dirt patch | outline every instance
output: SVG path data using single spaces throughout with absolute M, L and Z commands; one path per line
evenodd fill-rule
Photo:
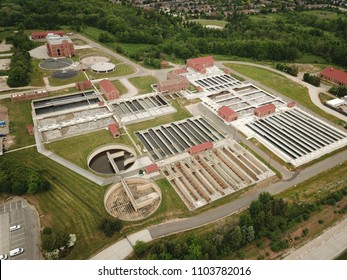
M 16 142 L 15 137 L 16 136 L 8 135 L 7 136 L 3 138 L 3 146 L 4 150 L 9 150 L 10 147 L 14 146 Z
M 12 45 L 10 44 L 6 44 L 6 41 L 5 40 L 1 42 L 0 47 L 0 52 L 7 52 L 11 51 Z
M 6 58 L 7 59 L 0 59 L 0 70 L 9 70 L 10 68 L 10 64 L 11 60 Z
M 299 70 L 299 72 L 300 72 L 317 73 L 321 71 L 322 69 L 323 68 L 319 65 L 309 64 L 295 64 L 295 66 L 297 66 Z

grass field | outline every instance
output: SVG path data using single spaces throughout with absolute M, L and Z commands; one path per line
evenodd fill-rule
M 273 89 L 281 94 L 290 98 L 294 100 L 307 108 L 313 112 L 318 114 L 323 117 L 335 123 L 340 123 L 339 119 L 325 112 L 314 105 L 311 100 L 309 96 L 307 88 L 296 83 L 292 81 L 281 75 L 271 71 L 252 66 L 237 64 L 226 64 L 224 65 L 250 78 L 259 82 L 264 85 Z
M 75 83 L 86 79 L 86 78 L 83 72 L 79 71 L 76 76 L 66 79 L 58 79 L 51 76 L 50 75 L 48 79 L 51 86 L 59 86 L 68 84 L 73 83 Z
M 151 85 L 157 83 L 157 79 L 153 76 L 142 76 L 144 77 L 140 77 L 130 78 L 129 81 L 130 82 L 139 90 L 139 93 L 137 94 L 144 94 L 153 92 Z
M 112 144 L 119 143 L 128 145 L 132 146 L 132 142 L 127 135 L 121 135 L 121 137 L 116 139 L 112 137 L 109 131 L 105 130 L 102 130 L 90 133 L 73 137 L 58 141 L 53 142 L 45 145 L 47 149 L 64 158 L 89 171 L 87 164 L 87 157 L 92 151 L 100 146 L 107 144 Z
M 118 90 L 121 96 L 122 95 L 128 93 L 128 89 L 123 85 L 123 83 L 118 80 L 114 80 L 116 81 L 112 81 L 112 82 Z
M 10 135 L 15 136 L 15 144 L 9 149 L 13 149 L 35 144 L 34 136 L 30 136 L 26 129 L 27 124 L 32 124 L 31 111 L 31 101 L 25 101 L 12 103 L 10 99 L 0 99 L 0 104 L 5 106 L 8 108 L 10 127 Z

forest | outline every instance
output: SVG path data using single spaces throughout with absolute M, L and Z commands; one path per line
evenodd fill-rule
M 258 60 L 285 61 L 293 61 L 305 54 L 323 57 L 329 62 L 342 66 L 347 66 L 347 16 L 343 13 L 331 19 L 319 17 L 313 14 L 303 14 L 299 12 L 285 12 L 281 18 L 274 20 L 254 21 L 247 15 L 235 13 L 231 15 L 226 19 L 228 23 L 225 29 L 208 29 L 199 24 L 185 21 L 178 17 L 174 17 L 155 11 L 147 11 L 127 5 L 114 4 L 110 1 L 100 0 L 84 0 L 76 1 L 60 0 L 56 1 L 42 0 L 2 0 L 0 6 L 0 26 L 7 27 L 15 27 L 22 23 L 28 29 L 57 29 L 64 25 L 79 32 L 88 25 L 104 31 L 99 40 L 110 43 L 136 43 L 149 44 L 150 46 L 142 48 L 130 56 L 139 61 L 147 59 L 161 59 L 167 56 L 185 59 L 203 54 L 210 54 L 243 57 Z M 127 54 L 119 45 L 117 50 Z

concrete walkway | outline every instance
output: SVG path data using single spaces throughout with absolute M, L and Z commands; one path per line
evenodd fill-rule
M 119 99 L 123 99 L 132 97 L 138 94 L 139 90 L 131 83 L 130 83 L 128 79 L 124 78 L 123 78 L 119 80 L 128 90 L 128 93 L 121 95 Z
M 347 218 L 335 226 L 327 230 L 321 235 L 300 248 L 289 254 L 285 259 L 288 260 L 330 260 L 334 259 L 343 253 L 347 248 Z
M 323 105 L 320 101 L 319 97 L 319 93 L 326 93 L 326 88 L 322 86 L 320 87 L 316 87 L 305 82 L 298 77 L 295 77 L 288 74 L 272 68 L 268 66 L 261 65 L 247 62 L 233 61 L 219 61 L 216 63 L 218 66 L 222 66 L 227 63 L 232 63 L 246 65 L 260 68 L 274 72 L 283 76 L 294 82 L 299 84 L 307 88 L 310 98 L 314 105 L 318 107 L 328 113 L 346 122 L 347 122 L 347 117 Z
M 136 241 L 141 241 L 148 242 L 152 241 L 152 238 L 148 230 L 143 230 L 136 233 L 130 235 L 114 244 L 96 255 L 91 258 L 93 260 L 119 260 L 124 259 L 128 256 L 133 252 L 133 247 L 136 243 Z

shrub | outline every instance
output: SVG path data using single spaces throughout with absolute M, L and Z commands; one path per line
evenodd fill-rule
M 319 224 L 323 224 L 325 222 L 321 219 L 319 219 L 318 222 Z
M 134 250 L 135 254 L 139 257 L 143 257 L 145 255 L 149 248 L 149 245 L 146 243 L 142 241 L 138 240 L 138 242 L 137 240 L 134 246 Z
M 98 229 L 104 233 L 106 235 L 104 236 L 111 237 L 115 232 L 119 232 L 122 229 L 123 225 L 121 220 L 117 219 L 113 220 L 109 218 L 106 218 L 102 219 L 98 227 Z
M 48 227 L 45 227 L 42 232 L 43 235 L 50 235 L 52 232 L 52 228 Z
M 302 230 L 302 236 L 307 236 L 309 232 L 310 231 L 306 228 Z

